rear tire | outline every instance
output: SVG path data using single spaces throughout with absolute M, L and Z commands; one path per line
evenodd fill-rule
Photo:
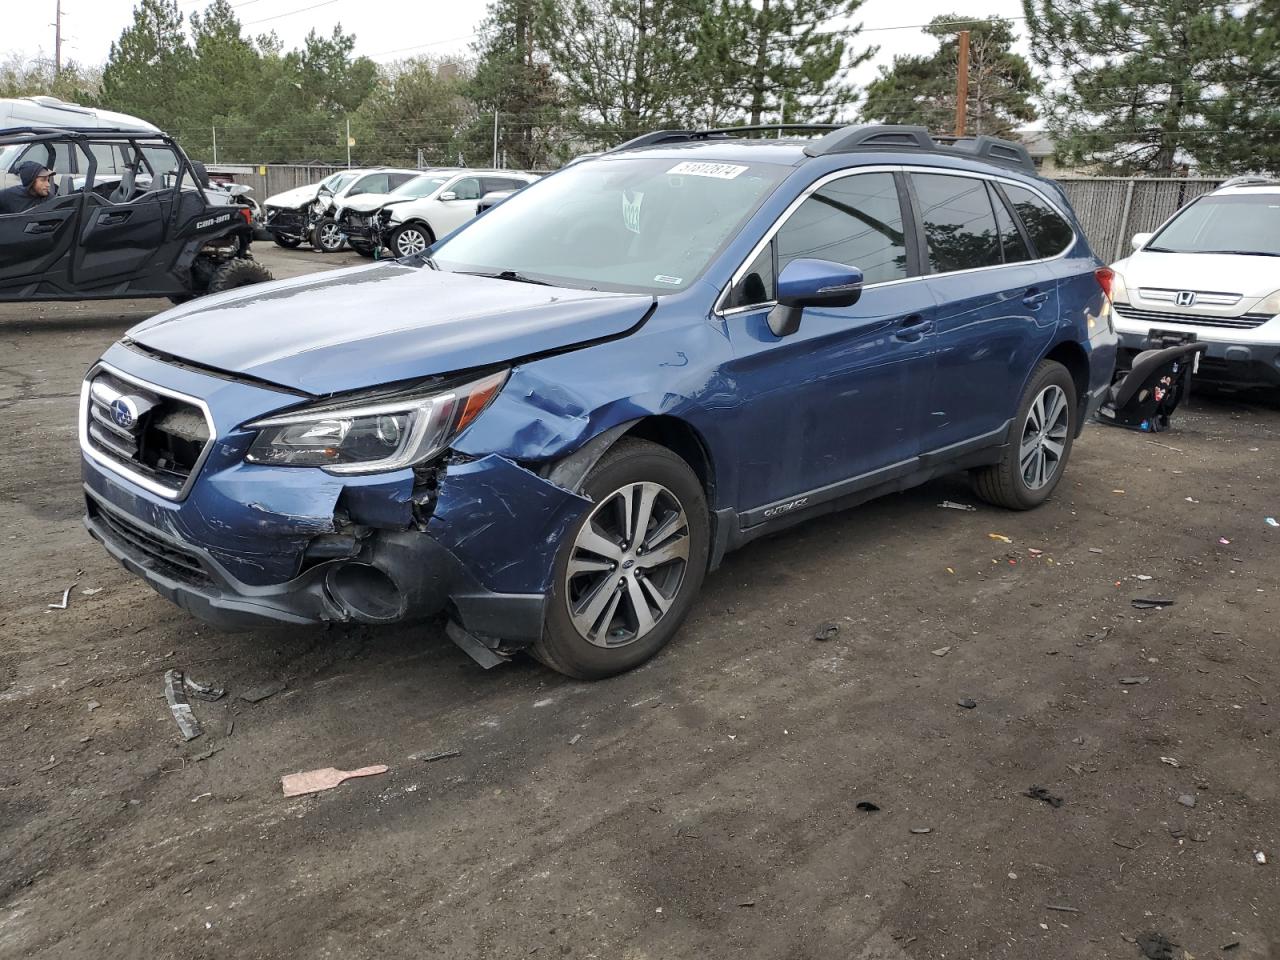
M 224 263 L 216 269 L 206 291 L 211 294 L 259 283 L 274 280 L 272 274 L 262 265 L 251 259 L 239 258 Z
M 542 635 L 532 648 L 533 656 L 556 671 L 580 679 L 600 679 L 629 671 L 652 657 L 672 639 L 695 601 L 707 569 L 710 533 L 708 508 L 700 482 L 686 462 L 666 448 L 646 441 L 623 439 L 589 473 L 581 489 L 593 505 L 566 534 L 556 557 Z
M 1068 370 L 1056 361 L 1044 360 L 1037 365 L 1022 395 L 1002 459 L 996 464 L 973 472 L 973 485 L 978 496 L 989 503 L 1015 510 L 1027 510 L 1040 505 L 1053 493 L 1065 469 L 1076 433 L 1078 412 L 1075 384 Z
M 303 238 L 299 237 L 285 236 L 278 234 L 271 234 L 271 237 L 278 246 L 288 249 L 294 249 L 300 246 Z

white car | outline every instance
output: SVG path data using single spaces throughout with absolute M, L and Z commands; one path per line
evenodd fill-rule
M 424 198 L 438 191 L 452 176 L 452 171 L 429 170 L 420 171 L 418 176 L 401 184 L 389 193 L 364 193 L 346 197 L 334 207 L 332 215 L 339 225 L 349 245 L 364 256 L 373 257 L 376 248 L 381 244 L 380 234 L 382 222 L 379 213 L 386 205 Z
M 295 248 L 308 239 L 319 249 L 330 252 L 340 249 L 344 241 L 341 233 L 332 222 L 325 224 L 320 223 L 332 213 L 335 201 L 365 193 L 386 193 L 418 175 L 419 171 L 378 168 L 343 170 L 334 173 L 315 184 L 306 185 L 268 197 L 263 203 L 265 226 L 279 246 Z M 316 227 L 325 227 L 322 232 Z
M 505 170 L 447 170 L 431 172 L 442 179 L 440 185 L 425 197 L 384 205 L 382 213 L 382 241 L 398 258 L 420 253 L 476 216 L 478 201 L 487 194 L 518 191 L 538 179 L 537 175 Z
M 1134 254 L 1112 265 L 1116 273 L 1112 289 L 1115 324 L 1124 351 L 1130 354 L 1178 340 L 1192 340 L 1209 344 L 1196 372 L 1199 378 L 1242 386 L 1280 386 L 1280 181 L 1256 177 L 1239 177 L 1185 206 L 1153 233 L 1140 233 L 1133 237 Z

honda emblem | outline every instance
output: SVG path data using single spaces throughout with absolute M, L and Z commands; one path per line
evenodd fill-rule
M 1194 291 L 1180 291 L 1176 293 L 1175 301 L 1176 305 L 1187 307 L 1193 306 L 1196 303 L 1197 295 Z

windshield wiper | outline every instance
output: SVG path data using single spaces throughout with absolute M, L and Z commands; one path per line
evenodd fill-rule
M 546 281 L 533 278 L 512 270 L 504 270 L 497 272 L 465 271 L 457 271 L 469 275 L 539 285 L 551 286 L 552 284 Z
M 1275 252 L 1251 250 L 1208 250 L 1199 252 L 1210 254 L 1237 255 L 1265 256 L 1270 257 L 1280 257 L 1280 253 Z
M 1144 248 L 1143 247 L 1143 252 L 1166 252 L 1175 253 L 1184 251 L 1176 251 L 1166 247 L 1150 245 Z

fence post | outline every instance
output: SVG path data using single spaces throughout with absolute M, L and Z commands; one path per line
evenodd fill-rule
M 1120 259 L 1128 241 L 1127 236 L 1135 185 L 1133 178 L 1128 181 L 1114 253 L 1112 258 L 1113 262 Z
M 498 169 L 498 150 L 499 128 L 499 112 L 495 109 L 493 141 L 492 169 Z
M 217 153 L 216 125 L 211 127 L 212 133 L 212 160 L 214 165 L 218 164 Z

